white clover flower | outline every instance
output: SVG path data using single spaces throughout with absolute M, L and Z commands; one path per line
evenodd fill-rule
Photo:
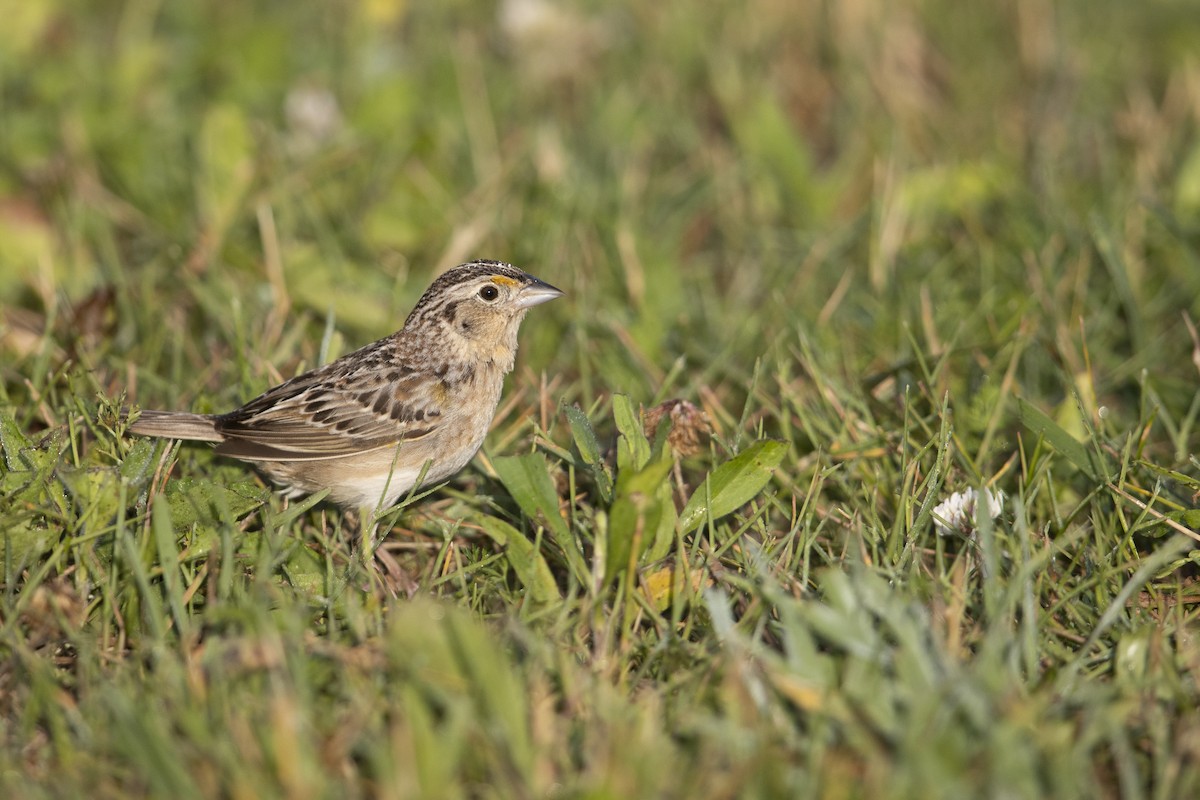
M 936 506 L 933 511 L 937 533 L 942 536 L 954 533 L 972 534 L 976 527 L 976 507 L 979 494 L 972 487 L 962 492 L 955 492 L 946 500 Z M 995 519 L 1002 513 L 1006 496 L 1003 491 L 984 488 L 981 492 L 987 503 L 987 512 L 990 519 Z
M 617 38 L 609 21 L 602 13 L 586 14 L 573 10 L 565 4 L 551 0 L 502 0 L 497 11 L 498 28 L 507 38 L 519 65 L 536 81 L 546 83 L 573 79 L 586 80 L 592 73 L 590 67 L 594 57 L 606 50 Z M 592 4 L 602 8 L 604 4 Z
M 309 155 L 334 139 L 343 128 L 344 120 L 336 96 L 328 89 L 306 84 L 300 84 L 290 88 L 285 100 L 285 113 L 288 124 L 289 144 L 295 152 L 301 155 Z

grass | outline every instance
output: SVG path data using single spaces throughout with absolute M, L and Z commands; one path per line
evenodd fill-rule
M 1200 319 L 1200 24 L 1187 1 L 1024 3 L 967 8 L 953 2 L 504 4 L 76 3 L 35 0 L 12 10 L 0 32 L 0 785 L 4 797 L 1194 797 L 1200 790 L 1198 586 Z M 476 256 L 509 259 L 568 292 L 526 320 L 519 360 L 483 454 L 451 483 L 401 509 L 378 562 L 358 563 L 337 512 L 319 500 L 284 505 L 254 474 L 200 446 L 169 446 L 123 435 L 120 406 L 227 410 L 283 378 L 394 330 L 436 270 Z M 937 506 L 953 492 L 987 487 L 1007 493 L 1003 514 L 939 536 Z M 646 434 L 645 411 L 677 398 L 699 410 Z M 707 430 L 696 452 L 680 451 L 682 432 Z

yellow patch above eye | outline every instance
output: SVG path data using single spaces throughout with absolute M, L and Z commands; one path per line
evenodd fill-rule
M 518 286 L 518 281 L 507 276 L 501 275 L 492 275 L 490 277 L 493 282 L 500 285 L 508 287 L 514 287 Z

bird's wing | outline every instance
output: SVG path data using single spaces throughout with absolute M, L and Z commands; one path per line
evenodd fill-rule
M 217 430 L 227 438 L 215 449 L 222 454 L 247 460 L 286 461 L 337 458 L 430 436 L 442 422 L 445 389 L 437 378 L 430 373 L 407 372 L 397 380 L 378 378 L 365 380 L 362 374 L 338 376 L 317 372 L 283 383 L 235 411 L 216 419 Z

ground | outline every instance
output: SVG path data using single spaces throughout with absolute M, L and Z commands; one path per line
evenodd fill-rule
M 1200 794 L 1200 585 L 1200 438 L 1200 16 L 1187 1 L 964 4 L 938 0 L 551 3 L 83 2 L 32 0 L 6 10 L 0 39 L 0 792 L 6 797 L 1192 797 Z M 285 378 L 393 331 L 437 271 L 476 257 L 509 260 L 568 293 L 525 320 L 517 364 L 484 450 L 460 476 L 384 517 L 382 551 L 366 557 L 353 522 L 317 498 L 285 503 L 251 471 L 198 445 L 173 446 L 124 434 L 123 407 L 226 411 Z

